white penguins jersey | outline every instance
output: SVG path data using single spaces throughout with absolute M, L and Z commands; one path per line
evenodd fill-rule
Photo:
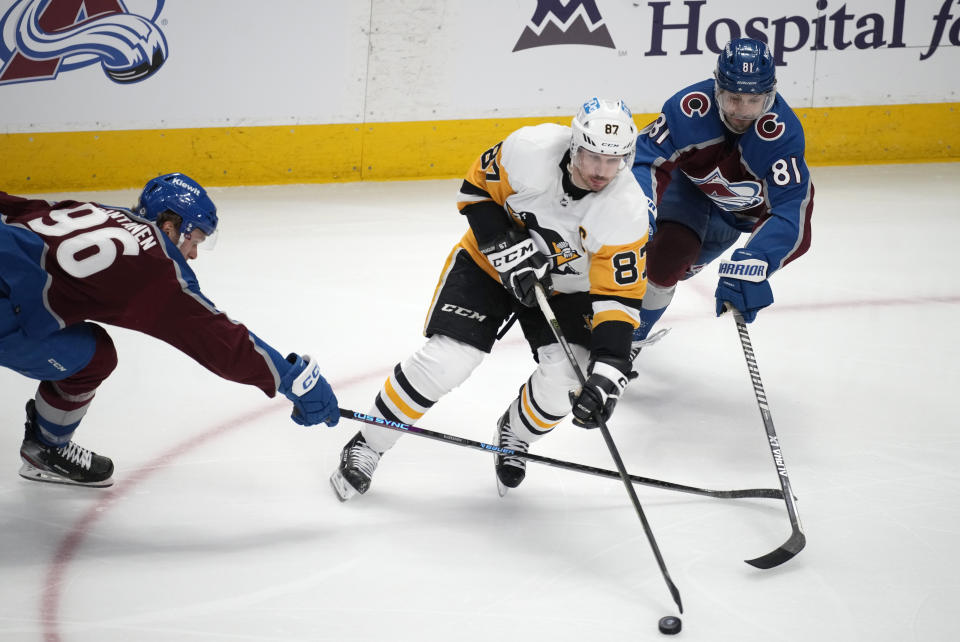
M 470 169 L 458 197 L 458 209 L 486 200 L 492 200 L 504 207 L 515 224 L 527 229 L 539 250 L 549 259 L 554 290 L 561 293 L 588 292 L 593 296 L 593 328 L 605 321 L 623 321 L 638 327 L 641 302 L 646 290 L 645 245 L 648 238 L 649 214 L 656 207 L 646 196 L 629 170 L 621 170 L 606 187 L 576 200 L 564 192 L 560 163 L 570 146 L 571 128 L 552 123 L 518 129 L 501 142 L 483 153 Z M 495 279 L 500 276 L 479 249 L 471 229 L 460 241 L 476 263 Z

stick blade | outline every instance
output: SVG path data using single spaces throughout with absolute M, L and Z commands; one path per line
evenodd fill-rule
M 784 544 L 772 552 L 757 558 L 749 560 L 744 560 L 749 564 L 760 569 L 769 569 L 780 565 L 790 560 L 804 548 L 806 543 L 805 535 L 797 529 Z
M 667 581 L 668 585 L 668 588 L 674 601 L 678 608 L 680 615 L 684 613 L 680 594 L 678 589 L 673 582 L 669 577 Z

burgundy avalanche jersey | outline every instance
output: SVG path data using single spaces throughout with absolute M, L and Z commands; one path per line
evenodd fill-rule
M 0 293 L 9 298 L 23 334 L 38 339 L 67 326 L 89 319 L 138 331 L 170 343 L 222 378 L 258 387 L 271 397 L 275 395 L 285 362 L 280 354 L 257 338 L 244 326 L 230 319 L 201 294 L 196 277 L 177 248 L 156 226 L 136 217 L 128 210 L 68 200 L 52 204 L 42 200 L 29 200 L 0 192 Z
M 810 244 L 814 190 L 804 158 L 805 148 L 804 134 L 799 120 L 781 96 L 777 96 L 772 109 L 756 120 L 753 126 L 741 135 L 732 134 L 722 123 L 714 95 L 714 81 L 709 79 L 687 87 L 667 100 L 659 117 L 640 132 L 638 137 L 633 172 L 644 191 L 658 204 L 675 170 L 681 171 L 715 204 L 728 224 L 744 231 L 753 231 L 745 247 L 762 252 L 768 257 L 770 273 L 806 252 Z

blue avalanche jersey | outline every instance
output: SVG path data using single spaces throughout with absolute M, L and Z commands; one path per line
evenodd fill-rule
M 658 204 L 675 171 L 683 172 L 715 205 L 727 223 L 743 231 L 752 232 L 745 247 L 767 255 L 770 274 L 806 252 L 810 244 L 814 189 L 804 157 L 805 139 L 800 122 L 784 99 L 778 94 L 771 110 L 760 116 L 746 132 L 737 135 L 722 123 L 714 92 L 714 79 L 707 79 L 683 89 L 667 100 L 658 118 L 638 134 L 633 172 L 644 191 Z

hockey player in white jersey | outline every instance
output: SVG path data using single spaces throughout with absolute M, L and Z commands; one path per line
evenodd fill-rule
M 631 173 L 637 133 L 630 111 L 622 102 L 594 98 L 583 104 L 569 127 L 552 124 L 521 128 L 483 153 L 468 172 L 458 196 L 458 208 L 470 225 L 447 259 L 427 315 L 424 346 L 396 366 L 383 385 L 369 414 L 414 425 L 441 397 L 465 381 L 493 347 L 501 324 L 515 313 L 538 365 L 497 422 L 495 444 L 526 453 L 530 444 L 546 435 L 572 410 L 575 425 L 596 428 L 596 415 L 608 420 L 627 381 L 632 333 L 639 324 L 639 312 L 646 287 L 645 248 L 654 207 Z M 367 491 L 382 454 L 394 445 L 402 433 L 367 425 L 343 447 L 340 464 L 330 481 L 341 501 Z M 581 390 L 577 377 L 536 303 L 534 292 L 538 283 L 551 295 L 551 305 L 579 363 L 589 363 L 586 384 Z M 526 472 L 524 459 L 497 455 L 494 462 L 500 495 L 520 484 Z

